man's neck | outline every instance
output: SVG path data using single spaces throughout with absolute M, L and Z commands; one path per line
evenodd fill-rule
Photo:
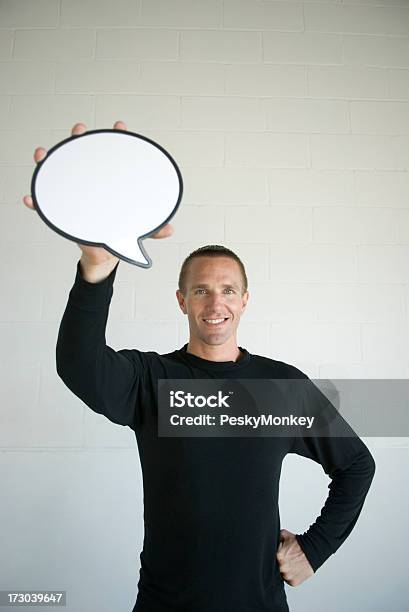
M 187 353 L 189 353 L 206 360 L 218 362 L 223 362 L 232 361 L 237 362 L 243 357 L 243 353 L 240 350 L 237 345 L 230 347 L 204 345 L 201 343 L 195 343 L 190 340 L 186 348 Z

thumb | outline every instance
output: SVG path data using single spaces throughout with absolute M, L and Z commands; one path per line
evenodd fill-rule
M 280 532 L 280 540 L 284 540 L 287 539 L 290 534 L 286 529 L 281 529 Z

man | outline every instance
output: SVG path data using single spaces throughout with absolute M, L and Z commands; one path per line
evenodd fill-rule
M 114 422 L 132 428 L 135 434 L 142 466 L 144 490 L 144 539 L 137 599 L 132 612 L 289 612 L 283 582 L 295 587 L 311 577 L 348 536 L 356 523 L 375 472 L 375 461 L 360 438 L 246 437 L 162 437 L 158 435 L 157 379 L 237 378 L 262 379 L 309 379 L 304 373 L 289 364 L 253 354 L 237 344 L 237 329 L 248 302 L 247 276 L 242 262 L 235 253 L 218 245 L 209 245 L 196 250 L 182 263 L 176 295 L 179 306 L 189 321 L 189 342 L 179 349 L 163 355 L 132 349 L 114 350 L 105 343 L 105 329 L 119 260 L 103 248 L 78 245 L 82 251 L 74 282 L 60 326 L 56 350 L 57 372 L 67 386 L 93 410 Z M 295 534 L 280 528 L 278 499 L 281 465 L 286 453 L 296 453 L 320 463 L 332 480 L 328 497 L 320 515 L 304 534 Z M 153 237 L 164 238 L 173 232 L 168 224 Z M 76 124 L 71 134 L 85 132 L 84 124 Z M 43 158 L 45 149 L 36 149 L 36 162 Z M 123 122 L 115 122 L 114 129 L 127 129 Z M 30 195 L 23 202 L 32 208 Z

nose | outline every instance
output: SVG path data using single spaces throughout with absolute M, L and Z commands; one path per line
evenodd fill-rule
M 225 296 L 221 294 L 215 293 L 209 295 L 208 302 L 208 309 L 213 311 L 216 312 L 220 310 L 224 311 L 225 303 Z

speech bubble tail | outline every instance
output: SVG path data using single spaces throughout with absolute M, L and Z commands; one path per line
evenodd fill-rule
M 143 245 L 133 238 L 125 238 L 114 241 L 110 241 L 109 245 L 107 245 L 114 253 L 114 254 L 128 262 L 143 267 L 151 267 L 152 261 L 144 250 Z

